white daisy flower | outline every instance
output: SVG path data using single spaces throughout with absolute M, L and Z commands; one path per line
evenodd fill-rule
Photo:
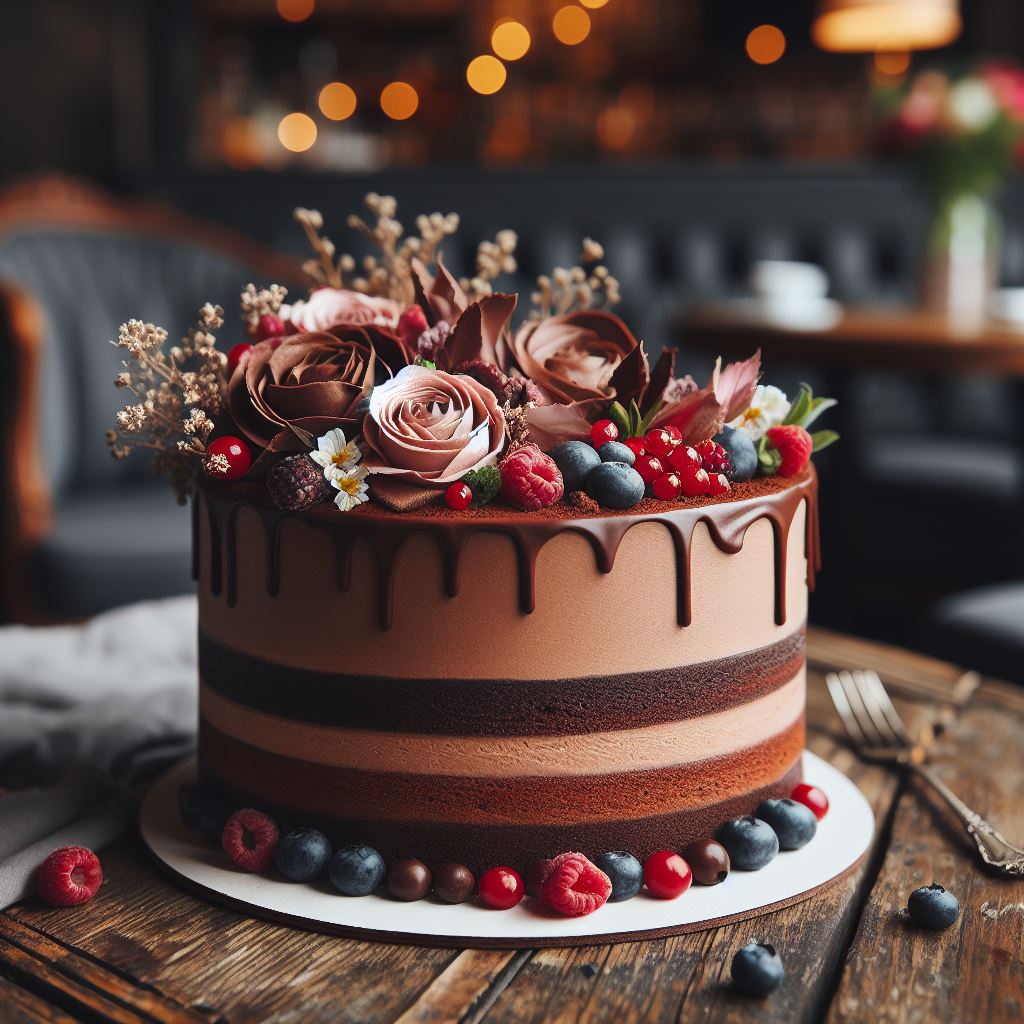
M 733 427 L 746 433 L 752 440 L 757 441 L 772 427 L 782 423 L 788 414 L 791 404 L 783 391 L 777 387 L 770 385 L 757 385 L 750 406 L 739 416 L 728 424 Z
M 342 428 L 335 428 L 317 440 L 317 450 L 310 453 L 310 457 L 323 468 L 325 478 L 332 482 L 339 477 L 352 471 L 359 463 L 362 453 L 355 439 L 348 441 Z
M 335 503 L 339 510 L 347 511 L 368 500 L 367 486 L 365 480 L 368 472 L 364 466 L 357 466 L 349 472 L 339 475 L 331 480 L 332 485 L 338 492 L 335 497 Z

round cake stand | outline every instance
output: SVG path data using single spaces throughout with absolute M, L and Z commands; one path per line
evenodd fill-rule
M 478 948 L 505 948 L 588 945 L 663 937 L 757 916 L 812 896 L 818 889 L 845 876 L 865 855 L 875 829 L 872 810 L 856 786 L 838 770 L 810 752 L 803 753 L 805 781 L 823 788 L 830 800 L 830 809 L 812 841 L 801 850 L 780 853 L 768 866 L 756 872 L 733 871 L 723 883 L 712 887 L 693 886 L 678 900 L 659 900 L 643 892 L 632 900 L 608 904 L 589 916 L 574 918 L 561 917 L 531 898 L 509 911 L 489 910 L 473 900 L 460 905 L 447 905 L 433 898 L 405 904 L 382 894 L 352 899 L 336 893 L 327 881 L 311 884 L 291 883 L 278 874 L 256 875 L 238 871 L 223 853 L 203 844 L 179 819 L 178 788 L 195 777 L 195 759 L 190 759 L 169 770 L 149 791 L 139 811 L 142 837 L 161 866 L 187 887 L 248 914 L 315 931 L 397 943 Z

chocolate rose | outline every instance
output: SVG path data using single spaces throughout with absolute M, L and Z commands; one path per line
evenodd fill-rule
M 622 321 L 612 314 L 599 311 L 582 311 L 523 324 L 513 336 L 510 344 L 511 354 L 520 372 L 534 381 L 553 403 L 566 404 L 613 399 L 617 393 L 612 378 L 619 366 L 639 347 L 639 343 Z
M 472 377 L 412 365 L 404 368 L 393 378 L 373 390 L 362 430 L 369 450 L 364 462 L 370 474 L 385 474 L 425 488 L 443 488 L 472 470 L 496 463 L 505 440 L 505 421 L 494 394 Z
M 283 305 L 280 310 L 281 319 L 292 324 L 298 332 L 326 331 L 339 325 L 374 325 L 392 327 L 397 325 L 400 313 L 398 304 L 387 298 L 372 296 L 347 289 L 324 287 L 313 291 L 308 300 L 299 300 L 290 305 Z
M 272 446 L 277 450 L 294 449 L 296 439 L 307 446 L 334 427 L 350 428 L 358 421 L 357 406 L 372 388 L 378 358 L 374 343 L 375 329 L 354 327 L 345 330 L 342 336 L 322 332 L 299 334 L 286 338 L 276 348 L 271 341 L 258 343 L 234 372 L 228 385 L 228 406 L 236 425 L 247 438 L 262 447 Z

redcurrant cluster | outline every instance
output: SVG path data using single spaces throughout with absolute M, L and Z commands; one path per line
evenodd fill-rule
M 682 435 L 678 428 L 670 426 L 651 429 L 642 437 L 627 438 L 624 442 L 633 452 L 635 457 L 633 467 L 654 496 L 665 501 L 722 494 L 731 489 L 728 475 L 732 469 L 726 450 L 709 438 L 692 447 L 682 443 Z

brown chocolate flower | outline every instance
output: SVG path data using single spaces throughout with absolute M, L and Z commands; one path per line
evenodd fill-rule
M 236 425 L 247 438 L 259 446 L 283 450 L 296 447 L 295 439 L 307 447 L 333 427 L 352 428 L 358 421 L 363 410 L 357 408 L 373 387 L 378 362 L 392 363 L 402 349 L 397 339 L 389 332 L 369 326 L 347 326 L 332 333 L 320 332 L 288 336 L 276 348 L 271 340 L 256 345 L 235 370 L 228 385 L 228 406 Z

